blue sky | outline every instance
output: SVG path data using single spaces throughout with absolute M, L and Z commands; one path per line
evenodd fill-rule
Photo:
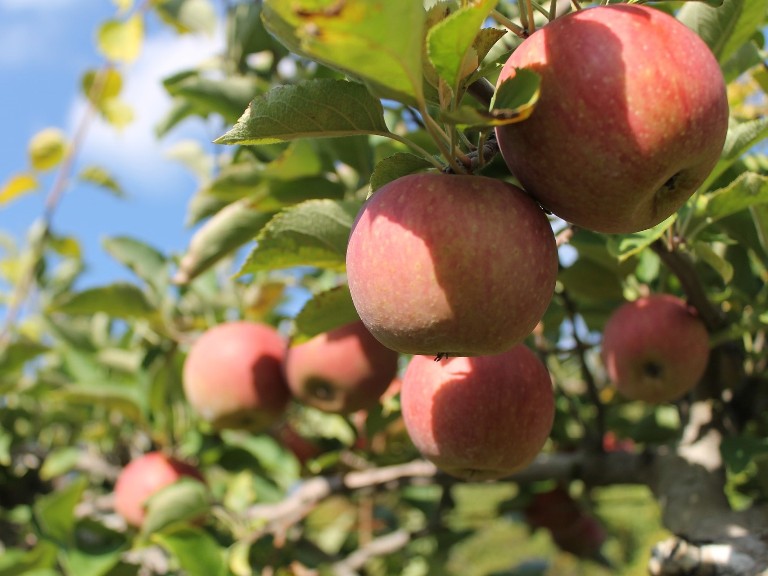
M 194 178 L 184 167 L 167 159 L 164 154 L 174 143 L 191 138 L 213 147 L 209 142 L 221 132 L 222 126 L 188 122 L 158 143 L 152 129 L 171 103 L 159 83 L 162 78 L 174 72 L 197 65 L 221 49 L 221 36 L 176 36 L 153 18 L 147 19 L 147 36 L 140 58 L 122 70 L 124 78 L 123 97 L 134 109 L 136 120 L 121 133 L 101 123 L 92 125 L 77 162 L 78 166 L 98 164 L 112 173 L 129 197 L 120 200 L 96 188 L 82 185 L 70 186 L 53 220 L 56 233 L 75 235 L 81 242 L 88 268 L 82 286 L 96 285 L 130 277 L 130 273 L 113 261 L 102 251 L 101 242 L 106 236 L 132 235 L 166 252 L 182 252 L 192 233 L 184 224 L 187 203 L 198 187 Z M 81 73 L 104 63 L 95 46 L 95 31 L 102 22 L 115 15 L 115 5 L 109 0 L 0 0 L 0 183 L 27 167 L 27 143 L 34 134 L 46 127 L 59 127 L 71 138 L 84 109 L 79 89 Z M 41 214 L 53 177 L 48 175 L 40 191 L 0 207 L 0 233 L 22 238 L 33 221 Z

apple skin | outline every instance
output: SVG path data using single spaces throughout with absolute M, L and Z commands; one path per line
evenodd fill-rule
M 541 450 L 551 431 L 554 417 L 554 400 L 550 375 L 542 363 L 525 345 L 517 345 L 505 353 L 486 356 L 449 358 L 438 361 L 426 356 L 413 356 L 404 374 L 401 395 L 402 414 L 407 431 L 414 445 L 422 455 L 448 474 L 465 480 L 482 481 L 505 477 L 527 466 Z
M 157 492 L 184 477 L 194 478 L 204 483 L 204 478 L 198 469 L 190 464 L 186 463 L 160 452 L 150 452 L 132 460 L 123 468 L 118 477 L 114 489 L 114 503 L 115 511 L 124 518 L 128 525 L 138 528 L 142 526 L 145 516 L 145 509 L 146 501 Z
M 540 97 L 529 119 L 495 129 L 503 159 L 527 192 L 557 216 L 580 227 L 607 233 L 629 233 L 653 227 L 677 211 L 711 172 L 720 155 L 725 140 L 729 111 L 724 80 L 716 59 L 700 37 L 676 19 L 656 9 L 633 5 L 608 5 L 578 11 L 557 19 L 535 32 L 514 51 L 500 73 L 498 84 L 515 74 L 515 68 L 531 69 L 541 76 Z
M 305 342 L 288 347 L 284 365 L 287 383 L 295 399 L 302 403 L 327 412 L 346 414 L 359 410 L 373 408 L 397 374 L 399 354 L 384 346 L 369 332 L 360 320 L 318 335 Z
M 520 342 L 532 331 L 546 310 L 553 294 L 558 267 L 557 248 L 549 221 L 538 205 L 515 186 L 492 178 L 477 176 L 422 173 L 402 177 L 383 186 L 370 197 L 355 220 L 350 237 L 346 258 L 348 282 L 355 308 L 368 330 L 387 347 L 405 354 L 468 356 L 500 353 Z
M 655 294 L 624 304 L 612 313 L 604 328 L 601 354 L 608 377 L 625 398 L 657 404 L 676 400 L 694 388 L 703 376 L 708 363 L 710 347 L 707 329 L 692 307 L 678 297 L 667 294 Z
M 188 402 L 199 415 L 218 429 L 228 428 L 245 429 L 255 432 L 263 431 L 281 417 L 290 399 L 290 393 L 283 375 L 283 363 L 287 341 L 271 326 L 247 321 L 233 321 L 214 326 L 201 335 L 191 346 L 183 366 L 183 387 Z

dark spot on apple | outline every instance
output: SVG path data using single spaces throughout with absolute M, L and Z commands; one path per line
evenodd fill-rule
M 661 189 L 660 192 L 665 191 L 672 191 L 675 189 L 677 181 L 682 172 L 677 172 L 666 181 L 662 187 L 662 191 Z
M 433 361 L 438 362 L 448 357 L 448 353 L 438 352 L 435 357 Z
M 642 368 L 645 375 L 651 378 L 657 379 L 661 377 L 663 373 L 663 365 L 653 361 L 649 361 L 643 364 Z
M 334 388 L 330 383 L 323 379 L 313 378 L 308 381 L 307 388 L 311 396 L 323 401 L 329 401 L 334 399 L 336 395 Z

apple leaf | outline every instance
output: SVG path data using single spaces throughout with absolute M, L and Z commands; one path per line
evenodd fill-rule
M 755 228 L 760 245 L 765 253 L 768 254 L 768 205 L 763 204 L 750 206 L 750 212 Z
M 365 83 L 378 95 L 411 103 L 423 101 L 422 70 L 422 44 L 425 15 L 423 3 L 410 0 L 297 0 L 289 2 L 282 0 L 265 0 L 262 10 L 262 17 L 266 28 L 290 50 L 341 71 Z
M 464 75 L 466 57 L 478 34 L 481 26 L 490 12 L 496 6 L 497 0 L 480 0 L 475 3 L 467 5 L 454 12 L 433 26 L 427 35 L 427 51 L 429 59 L 437 72 L 446 82 L 449 86 L 455 89 Z M 479 54 L 475 53 L 476 62 L 472 70 L 477 67 L 480 58 Z
M 144 25 L 142 15 L 137 14 L 123 21 L 117 20 L 109 20 L 100 27 L 97 34 L 97 45 L 100 52 L 109 60 L 116 62 L 131 63 L 139 56 L 144 37 Z
M 720 158 L 716 165 L 700 189 L 707 190 L 709 186 L 735 162 L 747 152 L 756 144 L 768 137 L 768 117 L 742 122 L 731 122 Z
M 136 422 L 142 422 L 146 399 L 140 390 L 135 387 L 130 387 L 120 384 L 113 384 L 101 382 L 97 384 L 76 384 L 62 388 L 51 393 L 52 398 L 67 404 L 92 407 L 97 406 L 123 413 L 123 417 Z
M 695 31 L 707 44 L 720 63 L 724 63 L 745 43 L 759 30 L 764 21 L 766 13 L 766 5 L 764 0 L 724 0 L 720 6 L 707 5 L 706 3 L 694 2 L 686 3 L 677 14 L 677 18 L 687 26 Z
M 172 281 L 177 284 L 187 284 L 224 257 L 240 246 L 253 239 L 272 217 L 272 213 L 253 208 L 251 200 L 246 197 L 224 207 L 195 232 L 175 274 Z
M 755 205 L 768 203 L 768 176 L 761 175 L 751 172 L 743 173 L 727 186 L 712 193 L 700 201 L 698 217 L 702 215 L 706 218 L 706 223 L 709 224 Z
M 389 131 L 384 120 L 382 103 L 370 94 L 362 84 L 340 80 L 321 79 L 288 86 L 278 86 L 254 100 L 232 129 L 214 142 L 221 144 L 266 144 L 302 138 L 338 137 L 365 134 L 388 135 Z
M 310 200 L 283 210 L 274 216 L 258 235 L 256 246 L 239 272 L 243 274 L 264 270 L 297 266 L 314 266 L 342 271 L 345 267 L 346 246 L 353 222 L 361 206 L 361 202 L 324 200 Z
M 698 241 L 693 244 L 693 251 L 697 258 L 711 267 L 714 271 L 718 273 L 726 284 L 730 283 L 733 277 L 734 271 L 733 265 L 720 255 L 716 253 L 708 242 Z
M 0 349 L 0 371 L 8 373 L 21 369 L 27 362 L 48 351 L 48 347 L 41 343 L 24 338 L 17 341 L 12 342 Z
M 65 134 L 60 130 L 56 128 L 46 128 L 37 133 L 31 138 L 28 149 L 28 152 L 30 164 L 34 170 L 41 171 L 49 170 L 55 167 L 63 160 L 68 146 Z
M 124 236 L 105 238 L 102 243 L 105 250 L 115 259 L 127 267 L 141 279 L 156 288 L 162 288 L 168 273 L 168 261 L 164 255 L 154 248 L 143 242 L 136 239 Z
M 59 544 L 72 544 L 74 539 L 74 530 L 76 522 L 75 508 L 81 501 L 89 480 L 87 476 L 81 476 L 67 485 L 36 500 L 33 507 L 35 517 L 40 531 L 47 539 L 51 539 Z
M 157 532 L 174 524 L 191 520 L 206 512 L 210 506 L 210 496 L 207 486 L 198 480 L 182 476 L 180 479 L 155 493 L 147 500 L 146 517 L 142 527 L 143 534 L 150 534 Z
M 295 318 L 295 329 L 291 339 L 295 343 L 300 343 L 322 333 L 355 321 L 360 319 L 354 306 L 348 286 L 345 284 L 316 294 L 307 302 Z
M 33 174 L 27 173 L 21 173 L 11 176 L 0 188 L 0 205 L 9 203 L 14 200 L 39 188 L 39 183 L 37 179 Z
M 423 158 L 409 153 L 397 153 L 379 161 L 376 165 L 370 179 L 370 188 L 369 195 L 371 194 L 387 183 L 405 175 L 411 174 L 432 166 L 430 162 Z
M 256 94 L 260 93 L 259 82 L 256 78 L 241 76 L 234 76 L 217 79 L 209 78 L 195 74 L 174 78 L 165 82 L 166 89 L 173 97 L 179 97 L 209 113 L 216 112 L 222 115 L 228 123 L 234 122 L 241 116 L 243 111 Z
M 128 318 L 148 318 L 154 313 L 154 308 L 143 291 L 133 284 L 125 283 L 115 283 L 109 285 L 87 289 L 81 292 L 73 294 L 63 301 L 52 306 L 52 311 L 76 315 L 91 315 L 101 312 L 117 317 Z
M 664 221 L 649 229 L 634 233 L 622 235 L 610 235 L 608 242 L 608 249 L 610 253 L 616 257 L 622 262 L 634 255 L 640 252 L 662 236 L 667 229 L 674 223 L 677 218 L 677 214 L 674 214 Z
M 117 197 L 126 197 L 125 193 L 117 181 L 103 168 L 96 166 L 85 166 L 80 172 L 77 177 L 80 181 L 92 184 L 99 187 Z
M 178 563 L 184 574 L 191 576 L 224 576 L 229 573 L 220 545 L 211 534 L 200 528 L 185 526 L 185 527 L 154 534 L 151 539 L 170 552 Z

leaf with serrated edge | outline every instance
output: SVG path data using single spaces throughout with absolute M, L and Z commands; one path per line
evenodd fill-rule
M 371 194 L 381 187 L 389 182 L 406 175 L 414 173 L 432 166 L 430 162 L 423 158 L 409 153 L 398 153 L 380 160 L 376 165 L 370 179 L 370 187 L 369 189 Z
M 345 266 L 346 247 L 353 222 L 361 206 L 360 202 L 325 200 L 308 200 L 279 212 L 259 233 L 256 246 L 241 269 L 239 274 L 297 266 L 313 266 L 342 271 Z
M 349 289 L 347 285 L 343 285 L 316 294 L 307 302 L 295 318 L 295 329 L 292 339 L 294 343 L 299 343 L 307 340 L 319 334 L 358 320 L 360 320 L 353 303 Z
M 730 215 L 755 205 L 768 203 L 768 177 L 750 172 L 742 174 L 725 188 L 715 191 L 711 195 L 707 196 L 705 201 L 699 204 L 703 209 L 703 214 L 696 214 L 705 216 L 707 222 L 711 223 Z
M 253 100 L 248 108 L 232 129 L 215 141 L 220 144 L 267 144 L 301 138 L 338 137 L 365 134 L 388 135 L 389 131 L 383 118 L 383 107 L 380 101 L 372 96 L 363 85 L 341 80 L 320 79 L 290 86 L 280 86 Z
M 641 251 L 652 244 L 656 240 L 660 238 L 664 233 L 677 219 L 677 214 L 674 214 L 664 221 L 649 229 L 634 233 L 621 235 L 611 235 L 608 242 L 608 249 L 610 253 L 618 258 L 622 262 Z

